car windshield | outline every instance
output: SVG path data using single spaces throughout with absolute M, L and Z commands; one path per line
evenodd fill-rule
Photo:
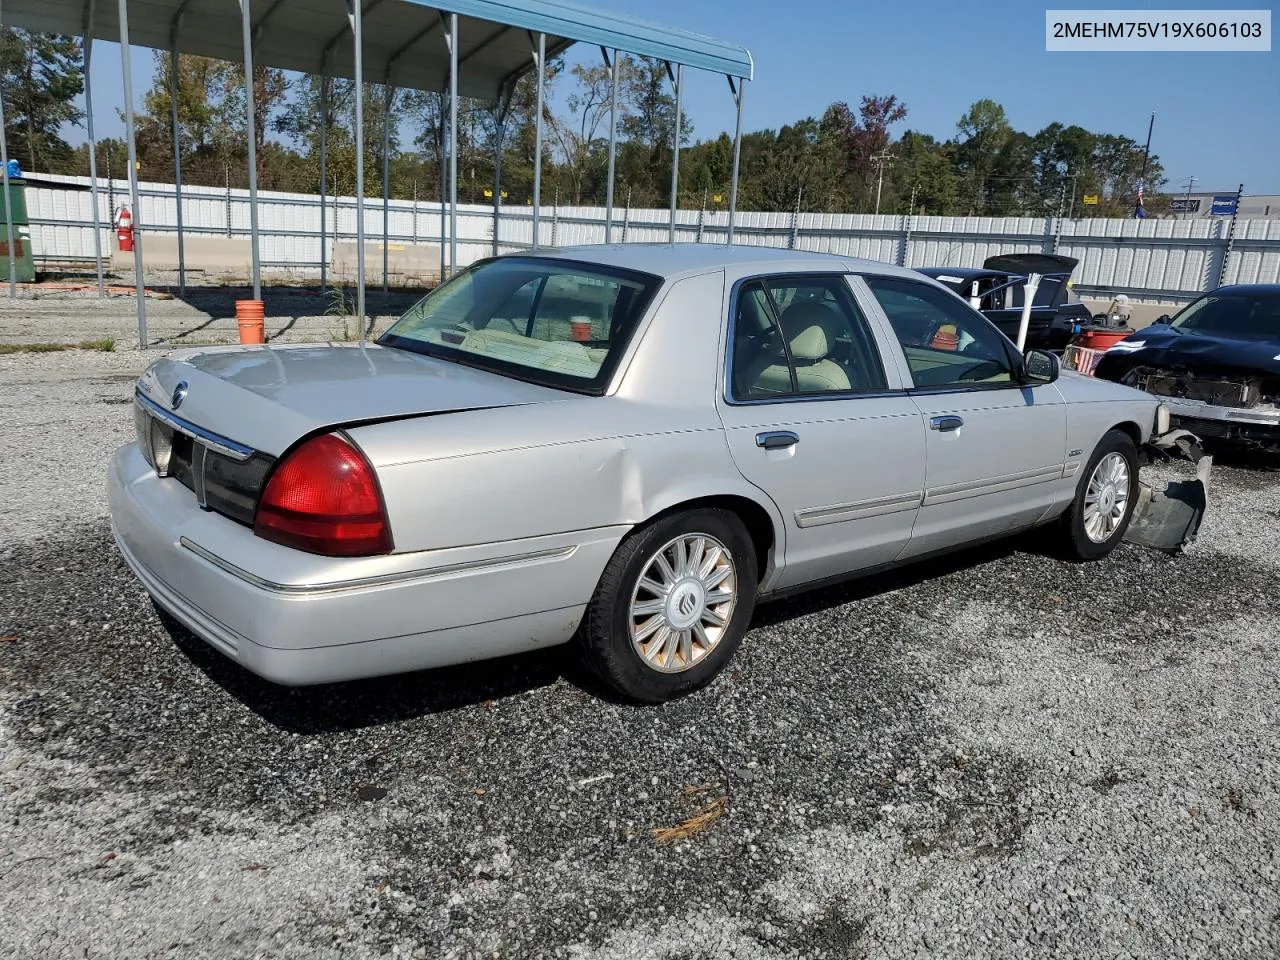
M 405 313 L 379 340 L 380 344 L 419 352 L 544 385 L 599 394 L 605 389 L 638 322 L 661 282 L 655 277 L 600 266 L 542 257 L 505 257 L 477 263 L 432 291 Z
M 1203 297 L 1182 310 L 1171 322 L 1171 328 L 1187 333 L 1217 335 L 1240 339 L 1257 340 L 1280 340 L 1280 294 L 1241 291 L 1217 293 Z

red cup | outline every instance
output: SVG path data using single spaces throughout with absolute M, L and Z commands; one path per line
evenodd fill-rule
M 573 340 L 579 342 L 587 342 L 591 340 L 591 323 L 588 321 L 571 321 L 571 335 Z

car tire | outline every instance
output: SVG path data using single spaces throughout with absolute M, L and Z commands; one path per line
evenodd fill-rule
M 1101 439 L 1082 472 L 1073 503 L 1062 519 L 1064 552 L 1069 559 L 1080 561 L 1094 561 L 1107 557 L 1123 539 L 1138 500 L 1138 454 L 1132 438 L 1122 430 L 1111 430 Z M 1116 501 L 1122 491 L 1125 498 L 1122 507 Z
M 692 693 L 712 680 L 732 658 L 750 622 L 756 599 L 758 561 L 749 534 L 737 515 L 724 509 L 700 508 L 663 516 L 631 533 L 618 547 L 602 575 L 575 638 L 583 659 L 602 681 L 624 699 L 638 703 L 658 703 Z

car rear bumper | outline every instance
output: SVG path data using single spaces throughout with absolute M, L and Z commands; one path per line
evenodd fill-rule
M 263 678 L 286 685 L 307 685 L 403 672 L 501 656 L 566 642 L 573 634 L 600 575 L 626 528 L 610 528 L 508 543 L 349 560 L 314 557 L 256 538 L 250 529 L 199 508 L 190 492 L 173 480 L 158 478 L 132 443 L 118 450 L 111 465 L 108 489 L 112 529 L 124 559 L 157 603 L 208 644 Z

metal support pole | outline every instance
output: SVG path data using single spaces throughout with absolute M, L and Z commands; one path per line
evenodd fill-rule
M 240 0 L 242 19 L 242 40 L 245 80 L 249 194 L 253 300 L 261 300 L 260 258 L 259 249 L 257 187 L 254 76 L 252 53 L 252 29 L 250 5 L 251 0 Z
M 1017 339 L 1017 347 L 1020 353 L 1024 352 L 1033 302 L 1042 278 L 1039 274 L 1031 273 L 1027 276 L 1024 291 L 1024 302 L 1021 314 Z
M 789 249 L 794 250 L 796 246 L 798 233 L 798 221 L 802 200 L 803 187 L 797 187 L 797 193 L 795 205 L 792 212 L 791 224 L 789 240 Z
M 1220 266 L 1216 287 L 1222 286 L 1226 281 L 1227 268 L 1229 259 L 1233 251 L 1235 233 L 1241 200 L 1243 195 L 1243 182 L 1238 187 L 1235 206 L 1227 229 L 1227 239 Z
M 390 78 L 388 74 L 384 89 L 383 144 L 382 196 L 383 202 L 382 291 L 385 296 L 389 291 L 389 192 L 390 158 L 391 114 L 396 89 L 390 83 Z
M 319 139 L 320 167 L 319 171 L 320 185 L 320 274 L 322 295 L 327 292 L 327 188 L 327 129 L 329 125 L 329 110 L 330 78 L 322 72 L 320 94 L 320 130 Z
M 355 142 L 357 262 L 357 315 L 360 332 L 360 345 L 365 346 L 365 247 L 364 192 L 363 62 L 362 39 L 362 28 L 363 0 L 347 0 L 348 17 L 353 35 L 354 55 Z
M 601 48 L 606 65 L 610 67 L 610 131 L 608 153 L 604 239 L 605 244 L 611 243 L 612 229 L 616 160 L 617 106 L 617 97 L 619 77 L 619 58 L 617 49 L 613 50 L 612 63 L 607 50 Z
M 112 175 L 111 162 L 111 151 L 109 148 L 104 157 L 106 171 L 108 202 L 107 208 L 109 220 L 113 221 L 115 208 L 114 195 L 114 180 Z
M 458 270 L 457 248 L 457 198 L 458 192 L 457 173 L 458 109 L 458 15 L 453 13 L 450 17 L 450 145 L 450 274 Z
M 536 113 L 535 136 L 534 173 L 532 204 L 532 246 L 537 249 L 540 239 L 539 233 L 540 219 L 542 143 L 544 125 L 543 114 L 545 75 L 545 33 L 539 33 L 537 40 L 536 65 L 537 74 L 536 85 Z
M 178 70 L 179 56 L 178 45 L 179 15 L 171 26 L 169 85 L 171 104 L 171 121 L 174 157 L 176 215 L 179 286 L 179 295 L 185 298 L 185 260 L 183 216 L 181 149 L 181 131 L 178 108 Z
M 730 197 L 727 233 L 727 243 L 732 244 L 734 240 L 734 234 L 738 188 L 741 146 L 742 115 L 747 79 L 741 79 L 735 89 L 734 78 L 728 77 L 730 88 L 736 102 L 736 119 L 733 152 Z
M 669 242 L 674 243 L 676 238 L 676 217 L 678 202 L 679 168 L 681 137 L 682 91 L 682 64 L 677 64 L 673 80 L 675 87 L 675 112 L 673 142 L 673 151 L 669 227 Z
M 98 294 L 99 298 L 105 297 L 105 286 L 102 253 L 102 241 L 99 210 L 99 199 L 96 163 L 96 148 L 93 125 L 93 104 L 91 86 L 91 57 L 95 9 L 95 0 L 86 0 L 84 27 L 83 60 L 83 69 L 85 88 L 85 111 L 87 134 L 92 219 Z
M 1 176 L 3 185 L 6 228 L 9 298 L 16 298 L 16 269 L 17 259 L 14 234 L 12 204 L 12 195 L 8 170 L 7 144 L 4 129 L 5 120 L 3 109 L 3 99 L 0 95 L 0 166 L 3 170 Z
M 503 158 L 506 120 L 511 100 L 511 94 L 507 93 L 505 101 L 501 93 L 495 112 L 495 155 L 494 160 L 492 252 L 495 257 L 499 254 L 501 208 L 502 190 L 501 192 Z
M 121 48 L 124 99 L 125 103 L 128 168 L 131 201 L 133 205 L 134 223 L 133 252 L 135 279 L 135 291 L 140 349 L 147 349 L 147 335 L 142 250 L 142 221 L 139 200 L 137 158 L 128 17 L 127 0 L 118 0 L 119 41 Z
M 904 234 L 899 266 L 906 267 L 910 259 L 910 244 L 915 222 L 915 211 L 916 187 L 913 186 L 908 214 L 904 219 Z
M 446 242 L 446 229 L 447 225 L 445 199 L 447 188 L 447 179 L 445 154 L 447 147 L 447 133 L 446 100 L 443 90 L 440 97 L 439 160 L 440 245 L 440 264 L 439 279 L 442 284 L 446 278 L 446 265 L 447 259 Z

